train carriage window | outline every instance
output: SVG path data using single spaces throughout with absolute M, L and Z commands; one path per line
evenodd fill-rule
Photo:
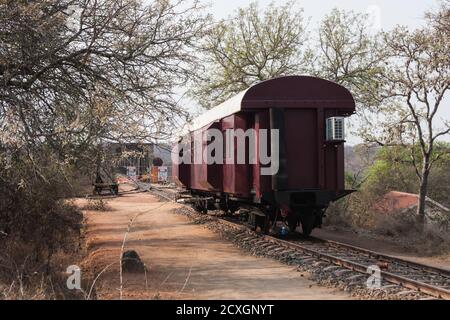
M 345 139 L 344 124 L 344 117 L 331 117 L 326 119 L 326 140 L 329 141 L 342 141 Z

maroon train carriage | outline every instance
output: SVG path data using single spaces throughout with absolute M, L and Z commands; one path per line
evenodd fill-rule
M 352 192 L 344 188 L 344 118 L 354 113 L 355 109 L 354 99 L 349 91 L 340 85 L 323 79 L 306 76 L 286 76 L 258 83 L 198 117 L 182 140 L 193 141 L 193 134 L 214 128 L 224 132 L 228 129 L 256 129 L 279 130 L 279 171 L 272 176 L 262 175 L 260 160 L 255 164 L 199 164 L 182 163 L 173 167 L 174 180 L 185 186 L 197 198 L 197 209 L 204 211 L 213 208 L 219 208 L 231 212 L 243 207 L 250 222 L 256 228 L 260 228 L 267 232 L 274 221 L 285 220 L 292 232 L 301 224 L 304 235 L 309 235 L 314 227 L 321 227 L 323 214 L 330 203 Z M 271 150 L 272 145 L 269 138 L 267 149 Z M 234 145 L 234 156 L 236 157 L 237 141 Z M 202 148 L 207 148 L 209 143 L 204 143 Z M 247 138 L 246 147 L 250 143 Z

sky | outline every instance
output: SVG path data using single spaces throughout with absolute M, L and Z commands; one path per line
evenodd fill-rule
M 335 8 L 360 12 L 373 13 L 378 16 L 379 25 L 384 29 L 387 30 L 398 24 L 405 25 L 411 27 L 416 27 L 423 23 L 421 19 L 425 11 L 438 7 L 438 2 L 435 0 L 417 0 L 413 1 L 409 0 L 343 0 L 298 0 L 294 2 L 296 6 L 304 9 L 305 17 L 310 17 L 313 24 L 320 21 L 322 17 Z M 210 12 L 217 18 L 225 18 L 234 12 L 237 8 L 248 6 L 253 0 L 211 0 L 204 3 L 211 3 Z M 279 0 L 274 1 L 270 0 L 259 0 L 258 3 L 261 8 L 273 2 L 281 5 L 289 1 Z
M 435 0 L 327 0 L 296 0 L 294 6 L 298 8 L 303 8 L 305 18 L 309 19 L 309 31 L 313 32 L 317 27 L 323 17 L 327 14 L 334 8 L 366 13 L 369 14 L 374 30 L 383 30 L 387 31 L 398 25 L 404 25 L 411 29 L 417 28 L 424 24 L 423 16 L 425 12 L 439 7 L 439 1 Z M 231 15 L 240 7 L 245 7 L 255 0 L 207 0 L 203 3 L 210 5 L 208 11 L 212 13 L 215 19 L 224 19 Z M 437 128 L 439 127 L 442 119 L 450 120 L 450 98 L 448 93 L 438 114 Z M 283 0 L 258 0 L 259 8 L 263 8 L 273 2 L 277 5 L 282 5 L 289 1 Z M 356 144 L 362 141 L 359 138 L 351 134 L 347 134 L 347 141 L 351 144 Z M 443 139 L 450 142 L 450 134 Z

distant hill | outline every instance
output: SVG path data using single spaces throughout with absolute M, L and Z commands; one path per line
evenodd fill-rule
M 351 146 L 347 145 L 344 147 L 345 167 L 345 171 L 351 173 L 356 173 L 362 171 L 373 163 L 376 154 L 380 147 L 373 145 L 357 144 L 359 145 Z

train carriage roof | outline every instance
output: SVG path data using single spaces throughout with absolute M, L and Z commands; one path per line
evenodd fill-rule
M 349 115 L 355 112 L 355 102 L 350 92 L 345 88 L 333 82 L 319 78 L 307 76 L 285 76 L 264 81 L 252 86 L 206 112 L 195 119 L 189 127 L 189 131 L 197 130 L 211 123 L 240 111 L 246 111 L 257 110 L 276 107 L 289 108 L 310 108 L 319 107 L 337 109 L 343 115 Z

